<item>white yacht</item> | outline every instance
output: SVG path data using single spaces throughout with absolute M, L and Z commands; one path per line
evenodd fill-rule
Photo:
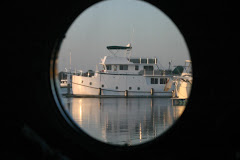
M 81 73 L 80 75 L 72 75 L 72 91 L 74 95 L 97 95 L 120 96 L 143 96 L 172 97 L 176 97 L 178 92 L 174 89 L 178 86 L 175 82 L 179 84 L 180 77 L 175 77 L 171 70 L 160 70 L 158 66 L 158 59 L 154 57 L 132 57 L 128 56 L 132 48 L 130 44 L 126 46 L 107 46 L 107 49 L 113 54 L 105 57 L 101 61 L 102 70 L 98 70 L 85 73 L 86 74 Z M 113 50 L 122 50 L 126 51 L 125 56 L 120 56 L 113 52 Z

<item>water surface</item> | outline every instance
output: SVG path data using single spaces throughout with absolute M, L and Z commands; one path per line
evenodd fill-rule
M 65 108 L 80 127 L 82 130 L 94 138 L 101 141 L 108 143 L 122 145 L 124 144 L 131 145 L 139 144 L 150 140 L 160 135 L 170 127 L 178 118 L 182 113 L 186 107 L 184 105 L 178 106 L 174 106 L 172 103 L 172 99 L 168 98 L 63 98 L 64 106 Z

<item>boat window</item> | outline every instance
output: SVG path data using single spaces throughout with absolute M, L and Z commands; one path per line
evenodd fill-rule
M 154 64 L 155 63 L 155 59 L 148 59 L 148 64 Z
M 135 70 L 139 70 L 139 66 L 137 65 L 135 65 Z
M 158 84 L 158 78 L 151 78 L 151 84 Z
M 129 90 L 133 89 L 131 88 L 133 87 L 129 87 Z
M 137 87 L 137 90 L 140 90 L 140 87 Z
M 116 89 L 118 89 L 118 86 L 116 86 Z
M 117 65 L 113 65 L 113 70 L 116 71 L 117 71 Z
M 160 78 L 160 84 L 166 84 L 167 82 L 167 78 Z
M 104 85 L 101 86 L 104 87 Z
M 128 65 L 120 65 L 120 70 L 128 70 Z
M 141 63 L 147 63 L 147 59 L 141 59 Z
M 107 70 L 111 70 L 112 69 L 111 65 L 106 65 Z
M 149 71 L 153 71 L 153 66 L 144 66 L 144 70 Z
M 140 63 L 140 59 L 130 59 L 130 62 L 136 63 Z

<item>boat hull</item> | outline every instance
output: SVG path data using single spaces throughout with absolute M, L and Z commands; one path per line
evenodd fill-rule
M 88 77 L 73 75 L 72 80 L 72 90 L 74 95 L 100 95 L 121 96 L 147 96 L 168 97 L 172 97 L 172 91 L 175 89 L 174 84 L 168 91 L 164 91 L 165 85 L 166 84 L 151 84 L 150 82 L 150 78 L 152 77 L 146 77 L 138 75 L 134 76 L 135 75 L 113 75 L 99 74 L 96 76 L 92 77 Z

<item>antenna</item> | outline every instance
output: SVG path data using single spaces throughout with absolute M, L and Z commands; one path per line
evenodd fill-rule
M 71 73 L 71 51 L 70 53 L 70 67 L 69 68 Z
M 129 43 L 130 47 L 133 41 L 134 30 L 134 26 L 132 24 L 132 31 L 130 39 L 130 45 Z M 128 58 L 130 58 L 132 54 L 132 50 L 130 50 Z
M 169 70 L 171 70 L 172 60 L 172 58 L 169 62 Z

